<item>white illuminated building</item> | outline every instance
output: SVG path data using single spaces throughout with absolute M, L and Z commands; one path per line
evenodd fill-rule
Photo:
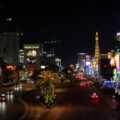
M 19 50 L 19 62 L 20 64 L 24 64 L 24 59 L 25 55 L 24 50 L 20 49 L 22 50 Z
M 85 61 L 86 57 L 86 53 L 78 53 L 77 56 L 78 54 L 78 59 L 77 68 L 78 68 L 80 72 L 84 72 Z

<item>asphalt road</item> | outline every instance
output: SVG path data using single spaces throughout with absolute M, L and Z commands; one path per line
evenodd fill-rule
M 56 91 L 57 95 L 58 95 L 57 104 L 51 108 L 50 109 L 45 107 L 46 106 L 35 104 L 31 104 L 30 107 L 29 115 L 27 116 L 26 120 L 120 120 L 119 113 L 112 109 L 106 101 L 106 100 L 105 96 L 100 93 L 92 86 L 86 86 L 85 88 L 80 87 L 79 82 L 78 84 L 74 84 L 71 86 L 62 88 L 58 88 Z M 97 92 L 99 96 L 99 99 L 97 100 L 92 100 L 90 97 L 90 96 L 93 92 Z
M 24 120 L 120 120 L 120 116 L 119 113 L 120 111 L 116 111 L 115 109 L 112 109 L 113 103 L 111 106 L 109 100 L 110 99 L 106 100 L 106 96 L 101 93 L 96 89 L 92 85 L 84 87 L 80 87 L 80 83 L 76 83 L 78 84 L 73 84 L 69 86 L 59 87 L 61 88 L 56 89 L 57 99 L 57 103 L 50 108 L 48 108 L 42 104 L 38 103 L 32 103 L 33 98 L 34 96 L 34 92 L 36 91 L 30 91 L 25 93 L 23 97 L 23 98 L 28 105 L 28 107 L 26 107 L 28 113 L 26 114 L 29 116 L 25 117 L 24 116 Z M 15 95 L 11 96 L 7 96 L 8 99 L 6 103 L 4 102 L 0 102 L 0 120 L 23 120 L 19 118 L 24 115 L 25 111 L 25 106 L 18 100 L 20 96 L 20 92 L 19 90 L 15 92 Z M 90 95 L 94 92 L 95 92 L 99 95 L 99 99 L 97 100 L 92 100 L 90 97 Z
M 20 96 L 20 91 L 15 91 L 14 95 L 7 95 L 6 98 L 7 96 L 7 101 L 5 102 L 0 102 L 0 120 L 18 120 L 24 113 L 24 105 L 18 100 Z M 7 87 L 6 90 L 7 92 Z

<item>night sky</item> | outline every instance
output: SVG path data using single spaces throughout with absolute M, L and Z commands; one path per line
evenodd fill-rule
M 20 43 L 40 43 L 44 41 L 51 41 L 53 40 L 60 41 L 57 46 L 56 52 L 58 57 L 62 58 L 62 61 L 63 65 L 75 64 L 77 61 L 77 53 L 80 52 L 85 52 L 91 55 L 94 55 L 95 36 L 95 32 L 98 31 L 99 33 L 99 37 L 100 51 L 101 53 L 105 53 L 109 51 L 114 48 L 115 36 L 116 32 L 120 31 L 120 8 L 118 3 L 114 1 L 110 2 L 102 1 L 78 0 L 74 0 L 74 2 L 70 1 L 72 0 L 66 1 L 60 1 L 58 0 L 49 2 L 44 0 L 44 2 L 40 2 L 40 3 L 33 1 L 32 2 L 28 1 L 27 3 L 23 3 L 22 1 L 11 3 L 6 2 L 0 4 L 0 9 L 1 9 L 0 13 L 1 15 L 0 16 L 8 17 L 12 17 L 14 19 L 13 20 L 19 17 L 19 27 L 20 31 L 24 32 L 24 36 L 21 39 Z

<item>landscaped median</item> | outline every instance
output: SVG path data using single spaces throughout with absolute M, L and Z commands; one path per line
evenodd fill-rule
M 54 103 L 55 105 L 56 98 L 56 94 L 52 94 L 51 92 L 52 91 L 47 89 L 45 90 L 44 90 L 43 94 L 39 94 L 41 93 L 41 91 L 32 85 L 28 84 L 23 84 L 22 87 L 23 85 L 22 89 L 23 87 L 22 98 L 23 100 L 29 104 L 34 104 L 32 105 L 37 104 L 41 105 L 41 104 L 46 106 L 49 107 L 51 107 Z
M 46 89 L 46 90 L 43 91 L 43 92 L 38 89 L 34 86 L 32 86 L 29 84 L 24 84 L 22 85 L 23 91 L 22 96 L 21 96 L 24 101 L 28 104 L 32 104 L 33 106 L 35 105 L 46 106 L 47 108 L 51 108 L 56 105 L 57 101 L 59 97 L 58 93 L 57 95 L 58 91 L 58 90 L 63 90 L 61 91 L 62 93 L 64 88 L 69 87 L 70 89 L 71 83 L 61 83 L 63 84 L 59 84 L 56 88 L 55 91 Z

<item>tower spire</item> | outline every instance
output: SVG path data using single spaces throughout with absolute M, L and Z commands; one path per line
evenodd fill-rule
M 94 57 L 96 58 L 96 62 L 98 65 L 99 61 L 100 54 L 99 47 L 99 39 L 98 32 L 96 32 L 95 41 L 96 41 L 95 44 L 95 53 Z

